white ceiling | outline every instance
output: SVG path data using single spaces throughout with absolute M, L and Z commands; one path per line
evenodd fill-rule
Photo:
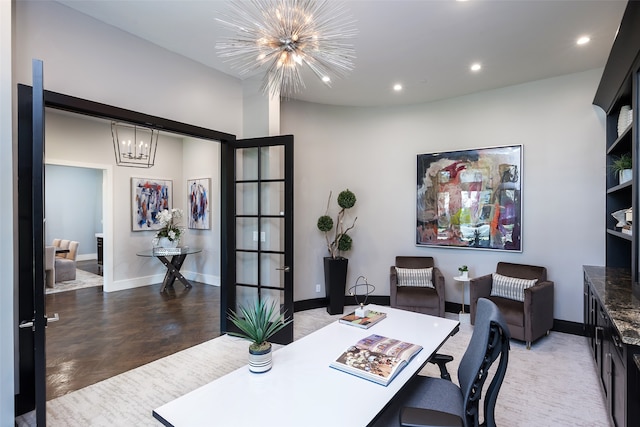
M 596 68 L 604 66 L 627 2 L 618 0 L 587 1 L 583 0 L 471 0 L 463 2 L 452 0 L 345 0 L 346 7 L 357 22 L 358 36 L 353 42 L 356 50 L 355 69 L 346 79 L 334 80 L 330 89 L 310 74 L 305 74 L 306 89 L 293 97 L 301 100 L 335 105 L 366 106 L 402 105 L 428 102 Z M 56 0 L 67 6 L 177 53 L 213 68 L 238 77 L 216 54 L 215 41 L 231 34 L 215 20 L 231 0 Z M 591 43 L 578 47 L 575 40 L 582 35 L 590 35 Z M 483 67 L 479 73 L 473 73 L 468 69 L 472 62 L 481 62 Z M 394 83 L 401 83 L 405 88 L 400 94 L 391 90 Z

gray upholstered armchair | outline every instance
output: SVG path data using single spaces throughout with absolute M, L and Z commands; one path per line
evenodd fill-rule
M 57 255 L 55 261 L 55 282 L 67 281 L 76 279 L 76 259 L 79 243 L 75 241 L 61 240 L 59 246 L 61 248 L 68 249 L 68 252 Z M 54 246 L 57 243 L 54 239 Z
M 444 277 L 438 268 L 434 266 L 434 257 L 397 256 L 395 260 L 395 265 L 390 267 L 390 303 L 391 307 L 417 312 L 444 317 L 445 307 L 445 282 Z M 403 283 L 403 278 L 398 276 L 398 271 L 397 267 L 401 269 L 407 269 L 403 272 L 410 274 L 411 270 L 415 270 L 418 275 L 416 280 Z M 420 276 L 425 269 L 431 269 L 430 274 L 427 270 L 426 274 L 431 276 L 431 286 L 427 285 Z
M 475 320 L 477 302 L 479 298 L 486 298 L 494 302 L 503 314 L 508 325 L 512 338 L 525 341 L 529 350 L 532 342 L 549 333 L 553 326 L 554 304 L 554 282 L 547 280 L 547 272 L 545 267 L 499 262 L 494 273 L 470 280 L 470 311 L 471 323 L 474 324 Z

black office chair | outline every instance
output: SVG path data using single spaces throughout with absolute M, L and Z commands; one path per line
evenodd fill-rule
M 460 387 L 445 379 L 419 376 L 413 378 L 395 399 L 389 405 L 374 424 L 376 427 L 385 426 L 426 427 L 432 426 L 445 427 L 475 427 L 480 426 L 495 427 L 494 409 L 498 393 L 506 372 L 508 357 L 510 333 L 504 318 L 495 304 L 487 299 L 483 298 L 478 300 L 475 326 L 471 339 L 458 368 L 458 378 Z M 487 389 L 484 398 L 484 423 L 480 424 L 479 404 L 483 387 L 491 366 L 500 356 L 499 364 Z

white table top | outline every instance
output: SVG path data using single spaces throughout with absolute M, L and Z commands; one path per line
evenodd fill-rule
M 154 410 L 154 415 L 173 427 L 224 426 L 242 426 L 277 425 L 281 427 L 296 426 L 366 426 L 411 377 L 418 372 L 458 326 L 458 321 L 425 315 L 383 306 L 369 305 L 372 310 L 387 312 L 387 317 L 367 330 L 335 322 L 278 350 L 273 353 L 273 367 L 268 373 L 254 374 L 245 366 L 164 405 Z M 328 365 L 351 345 L 370 334 L 377 334 L 421 345 L 423 348 L 387 387 L 366 380 L 332 368 Z

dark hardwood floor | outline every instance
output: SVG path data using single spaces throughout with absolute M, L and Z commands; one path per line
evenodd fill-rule
M 219 287 L 193 282 L 193 288 L 185 289 L 178 281 L 164 293 L 159 292 L 160 284 L 109 293 L 103 293 L 102 286 L 46 295 L 47 313 L 59 313 L 60 320 L 49 325 L 47 329 L 46 353 L 47 357 L 47 399 L 52 399 L 214 338 L 220 335 L 220 302 Z M 80 268 L 97 274 L 97 267 L 94 263 L 81 263 Z

